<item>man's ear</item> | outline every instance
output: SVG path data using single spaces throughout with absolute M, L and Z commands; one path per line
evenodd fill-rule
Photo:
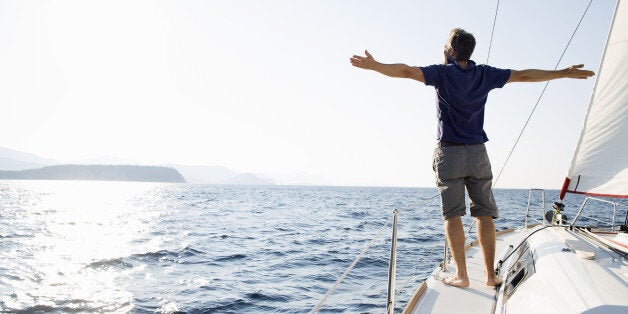
M 447 59 L 451 57 L 452 59 L 453 57 L 453 53 L 454 51 L 452 47 L 445 46 L 444 49 L 443 53 L 444 57 L 443 60 L 443 64 L 448 64 Z
M 453 47 L 449 47 L 445 49 L 445 52 L 446 56 L 453 57 L 454 55 L 454 51 Z

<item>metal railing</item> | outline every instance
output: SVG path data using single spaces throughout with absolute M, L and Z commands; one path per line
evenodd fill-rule
M 447 271 L 447 265 L 449 262 L 449 248 L 446 235 L 445 234 L 444 251 L 444 255 L 443 260 L 440 266 L 442 271 Z
M 542 197 L 541 216 L 542 224 L 546 226 L 546 222 L 544 218 L 545 212 L 545 193 L 544 189 L 534 188 L 533 188 L 529 190 L 529 194 L 527 206 L 525 219 L 524 226 L 527 230 L 528 226 L 528 219 L 530 215 L 529 212 L 530 212 L 531 200 L 533 192 L 534 191 L 541 191 Z
M 590 199 L 591 200 L 592 200 L 604 203 L 611 204 L 613 207 L 613 214 L 610 226 L 611 226 L 611 230 L 615 228 L 615 220 L 617 208 L 619 206 L 625 207 L 620 204 L 610 201 L 593 197 L 587 197 L 583 202 L 578 211 L 571 224 L 570 225 L 570 229 L 573 229 L 574 226 L 577 221 L 580 217 L 584 208 Z M 606 222 L 604 222 L 594 218 L 590 217 L 585 217 L 602 223 L 609 224 Z
M 386 313 L 390 314 L 394 313 L 395 282 L 396 276 L 396 257 L 397 235 L 397 230 L 398 210 L 394 210 L 393 215 L 392 235 L 391 240 L 391 247 L 389 263 L 388 283 L 387 300 L 387 306 Z

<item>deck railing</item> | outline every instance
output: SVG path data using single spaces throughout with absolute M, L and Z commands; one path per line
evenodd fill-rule
M 573 228 L 580 217 L 584 208 L 589 201 L 592 200 L 604 203 L 611 204 L 613 207 L 613 213 L 611 223 L 605 222 L 595 218 L 586 216 L 582 216 L 589 219 L 600 222 L 607 225 L 610 225 L 611 229 L 614 229 L 616 221 L 615 220 L 617 209 L 618 206 L 625 207 L 623 205 L 610 201 L 593 197 L 587 197 L 583 202 L 578 211 L 571 224 L 570 225 L 570 229 L 574 229 Z
M 398 210 L 394 210 L 393 215 L 392 233 L 391 242 L 391 249 L 390 253 L 389 266 L 387 300 L 387 308 L 386 313 L 390 314 L 394 313 L 395 282 L 396 278 L 396 257 L 397 235 L 397 228 Z
M 534 188 L 533 188 L 529 190 L 529 194 L 527 206 L 525 219 L 524 226 L 526 228 L 528 228 L 528 219 L 530 216 L 530 212 L 531 202 L 533 191 L 541 191 L 542 198 L 541 215 L 542 224 L 546 226 L 546 220 L 544 219 L 545 211 L 545 193 L 544 189 Z

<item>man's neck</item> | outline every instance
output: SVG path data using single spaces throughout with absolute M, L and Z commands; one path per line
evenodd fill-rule
M 466 69 L 468 65 L 468 61 L 459 61 L 455 60 L 452 56 L 447 56 L 445 60 L 445 64 L 450 63 L 454 63 L 458 65 L 463 69 Z

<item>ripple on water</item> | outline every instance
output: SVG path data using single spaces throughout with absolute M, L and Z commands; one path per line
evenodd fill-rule
M 247 255 L 245 254 L 231 254 L 233 255 L 222 256 L 215 259 L 215 261 L 220 262 L 225 262 L 239 260 L 247 258 Z
M 105 268 L 132 268 L 133 266 L 134 265 L 126 261 L 122 258 L 113 258 L 111 259 L 105 259 L 92 262 L 86 265 L 87 268 L 94 268 L 98 269 Z

